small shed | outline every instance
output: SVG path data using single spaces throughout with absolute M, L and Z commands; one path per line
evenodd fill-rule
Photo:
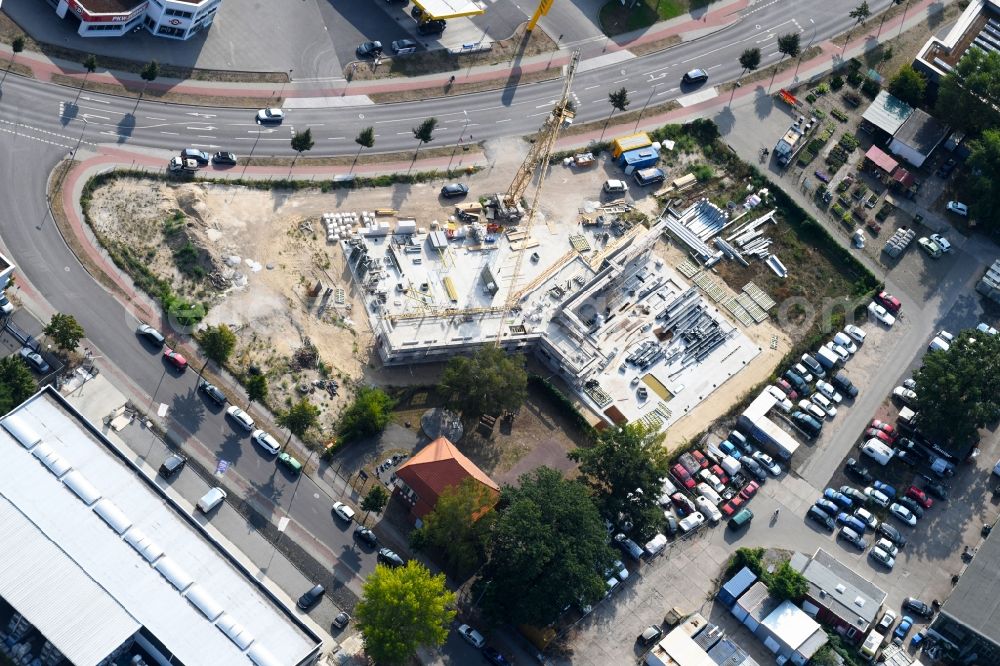
M 893 158 L 878 147 L 873 145 L 865 154 L 866 164 L 870 165 L 874 174 L 886 183 L 890 177 L 898 166 L 898 162 Z
M 947 126 L 920 109 L 915 109 L 898 129 L 895 133 L 889 147 L 890 151 L 915 167 L 920 168 L 932 153 L 944 140 L 947 134 Z
M 740 596 L 752 585 L 757 581 L 757 577 L 748 567 L 744 567 L 724 584 L 716 597 L 728 608 L 732 608 Z

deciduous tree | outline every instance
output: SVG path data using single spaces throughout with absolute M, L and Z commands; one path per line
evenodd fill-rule
M 888 84 L 888 91 L 897 98 L 912 106 L 918 106 L 923 102 L 926 88 L 926 78 L 909 64 L 904 64 Z
M 80 96 L 90 74 L 96 71 L 98 65 L 96 57 L 90 53 L 83 61 L 82 64 L 86 71 L 85 75 L 81 83 L 81 85 L 78 91 L 77 97 L 74 103 L 78 102 Z
M 269 387 L 267 379 L 265 375 L 259 372 L 250 374 L 246 377 L 244 384 L 249 400 L 248 408 L 254 402 L 261 402 L 265 400 L 268 394 Z
M 935 110 L 937 116 L 952 126 L 966 131 L 981 132 L 987 129 L 1000 127 L 1000 113 L 997 106 L 1000 102 L 1000 53 L 994 52 L 988 53 L 973 45 L 947 75 L 940 82 Z
M 669 452 L 661 445 L 665 437 L 638 424 L 629 424 L 622 427 L 603 431 L 594 446 L 574 449 L 568 457 L 580 463 L 581 480 L 589 489 L 602 515 L 620 523 L 632 523 L 634 532 L 645 538 L 653 536 L 662 520 L 662 512 L 657 504 L 663 479 L 669 474 Z
M 363 594 L 355 609 L 357 624 L 362 634 L 367 655 L 377 663 L 390 665 L 407 663 L 421 646 L 438 647 L 447 639 L 450 624 L 455 615 L 455 595 L 447 589 L 444 574 L 433 575 L 419 562 L 411 559 L 405 567 L 391 568 L 379 564 L 363 583 Z
M 352 165 L 352 170 L 358 159 L 362 150 L 366 148 L 372 148 L 375 144 L 375 135 L 373 126 L 369 126 L 362 130 L 355 139 L 355 141 L 359 146 L 358 152 L 355 157 L 354 162 Z
M 289 430 L 290 435 L 284 446 L 290 441 L 292 435 L 302 438 L 309 429 L 318 424 L 320 409 L 304 398 L 294 404 L 287 410 L 277 415 L 276 420 L 278 425 Z
M 58 348 L 66 352 L 74 351 L 78 345 L 80 340 L 85 336 L 84 330 L 72 315 L 59 313 L 55 313 L 52 317 L 48 325 L 44 328 L 43 332 L 52 339 Z
M 601 598 L 606 590 L 603 575 L 615 558 L 607 543 L 607 535 L 601 517 L 582 484 L 564 479 L 558 471 L 544 466 L 521 477 L 517 488 L 505 487 L 502 492 L 496 525 L 491 534 L 489 562 L 484 566 L 483 577 L 488 583 L 482 593 L 482 605 L 486 613 L 496 621 L 514 624 L 526 623 L 538 627 L 548 626 L 571 603 L 590 604 Z
M 467 418 L 477 418 L 483 414 L 496 414 L 503 411 L 513 411 L 523 403 L 527 395 L 527 375 L 524 368 L 524 358 L 520 355 L 509 355 L 505 351 L 486 345 L 471 358 L 459 356 L 451 359 L 443 372 L 438 390 L 445 396 L 449 406 L 456 408 Z
M 433 133 L 438 122 L 436 118 L 431 117 L 424 120 L 420 125 L 412 128 L 414 138 L 418 140 L 417 150 L 415 151 L 414 160 L 420 148 L 425 143 L 430 143 L 433 139 Z
M 11 42 L 12 54 L 2 78 L 0 78 L 0 86 L 4 82 L 13 64 L 17 54 L 23 51 L 25 46 L 25 40 L 23 36 L 18 36 Z
M 787 560 L 782 562 L 774 572 L 768 575 L 768 588 L 770 592 L 780 599 L 796 601 L 802 598 L 809 591 L 809 584 L 804 575 L 792 568 Z
M 26 363 L 16 354 L 0 358 L 0 413 L 5 414 L 35 393 L 36 389 L 36 382 Z
M 375 435 L 383 430 L 391 419 L 391 411 L 395 403 L 385 392 L 378 388 L 362 386 L 358 389 L 351 404 L 342 414 L 338 427 L 338 431 L 342 439 L 349 441 Z
M 156 60 L 152 60 L 144 66 L 140 73 L 140 77 L 143 79 L 144 83 L 136 102 L 133 112 L 134 113 L 140 103 L 148 84 L 158 78 L 160 71 L 160 66 Z
M 235 333 L 225 324 L 221 324 L 214 326 L 209 326 L 200 334 L 199 339 L 202 349 L 207 359 L 201 370 L 203 372 L 209 361 L 214 361 L 220 366 L 225 364 L 235 348 L 237 341 Z
M 855 20 L 855 23 L 852 29 L 866 20 L 872 14 L 869 6 L 867 0 L 864 0 L 863 2 L 849 12 L 849 16 Z M 842 52 L 846 51 L 846 46 L 851 37 L 851 32 L 849 31 L 845 39 L 844 45 Z
M 432 551 L 435 556 L 442 558 L 443 567 L 457 578 L 463 579 L 478 567 L 485 555 L 495 514 L 487 508 L 492 506 L 495 497 L 488 487 L 471 478 L 466 478 L 461 484 L 447 488 L 438 498 L 433 510 L 423 518 L 423 526 L 411 534 L 411 543 L 416 549 Z
M 291 166 L 294 167 L 295 162 L 302 152 L 311 150 L 314 145 L 314 141 L 312 137 L 310 127 L 304 130 L 295 132 L 291 139 L 291 146 L 296 153 Z
M 380 513 L 385 507 L 389 499 L 389 495 L 384 486 L 379 482 L 372 486 L 363 499 L 360 508 L 366 512 L 365 520 L 371 512 Z
M 971 152 L 968 162 L 968 186 L 966 190 L 971 197 L 970 211 L 974 219 L 990 225 L 993 230 L 1000 228 L 1000 217 L 996 214 L 1000 209 L 1000 180 L 997 176 L 1000 172 L 1000 129 L 989 129 L 984 131 L 981 137 L 970 144 Z

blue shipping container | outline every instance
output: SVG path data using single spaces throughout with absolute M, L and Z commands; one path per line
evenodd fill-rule
M 660 158 L 659 152 L 655 149 L 651 147 L 646 147 L 626 152 L 622 154 L 620 161 L 622 168 L 631 166 L 637 169 L 641 169 L 657 165 Z

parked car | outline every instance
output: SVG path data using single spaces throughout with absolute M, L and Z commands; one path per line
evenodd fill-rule
M 942 252 L 947 253 L 952 250 L 952 245 L 945 237 L 940 234 L 934 233 L 928 237 L 940 248 Z
M 772 385 L 766 387 L 766 391 L 775 399 L 775 406 L 782 411 L 789 414 L 793 408 L 793 404 L 782 390 L 776 386 Z
M 701 466 L 690 453 L 682 453 L 678 458 L 678 464 L 681 464 L 689 474 L 693 477 L 701 470 Z
M 961 216 L 966 217 L 968 214 L 968 208 L 966 204 L 956 201 L 952 200 L 947 202 L 946 207 L 948 211 Z
M 695 487 L 696 483 L 688 471 L 684 467 L 684 466 L 678 463 L 671 468 L 671 472 L 678 481 L 684 488 L 691 489 Z
M 919 502 L 912 498 L 907 496 L 904 496 L 897 499 L 898 503 L 906 508 L 918 519 L 923 518 L 925 510 Z
M 854 516 L 865 523 L 869 529 L 876 530 L 881 522 L 867 509 L 863 507 L 859 507 L 854 512 Z
M 776 381 L 775 386 L 782 391 L 789 400 L 797 400 L 799 396 L 795 389 L 792 386 L 787 379 L 779 378 Z
M 810 506 L 806 515 L 806 519 L 816 523 L 818 525 L 831 533 L 835 528 L 835 524 L 832 518 L 823 511 L 815 506 Z
M 899 624 L 893 632 L 893 642 L 898 645 L 901 645 L 912 628 L 913 622 L 912 618 L 908 616 L 904 616 Z
M 279 454 L 277 458 L 277 463 L 282 465 L 288 469 L 292 474 L 300 474 L 304 465 L 300 461 L 289 453 L 285 452 Z
M 643 554 L 643 550 L 633 541 L 627 537 L 622 533 L 614 535 L 613 544 L 634 560 L 640 560 Z
M 749 501 L 756 494 L 760 487 L 759 483 L 755 481 L 750 481 L 739 491 L 739 496 L 745 501 Z
M 378 541 L 377 537 L 371 529 L 359 524 L 354 531 L 354 538 L 359 541 L 370 547 L 374 547 L 378 546 Z
M 760 451 L 755 451 L 752 455 L 753 460 L 755 461 L 769 473 L 773 476 L 779 476 L 781 473 L 781 467 L 774 461 L 772 457 Z
M 920 237 L 918 240 L 918 245 L 932 258 L 939 258 L 942 256 L 943 252 L 939 245 L 929 237 Z
M 209 164 L 210 158 L 208 154 L 196 148 L 187 148 L 182 150 L 180 155 L 182 159 L 192 159 L 196 161 L 199 166 L 205 166 Z
M 235 154 L 231 152 L 216 152 L 212 157 L 212 163 L 219 165 L 236 165 L 238 160 Z
M 848 458 L 845 463 L 845 473 L 861 483 L 869 483 L 874 479 L 866 467 L 853 458 Z
M 907 540 L 899 530 L 895 526 L 891 525 L 886 521 L 883 521 L 876 529 L 877 533 L 891 540 L 897 547 L 902 548 L 906 545 Z
M 332 508 L 332 512 L 343 521 L 348 523 L 352 522 L 355 516 L 355 512 L 354 509 L 342 502 L 338 501 L 333 503 Z
M 834 403 L 841 403 L 843 398 L 841 394 L 837 391 L 833 385 L 825 381 L 821 380 L 816 382 L 817 391 L 826 398 Z
M 409 39 L 399 39 L 401 40 L 396 40 L 391 43 L 391 49 L 394 55 L 403 55 L 415 52 L 418 46 L 416 41 Z
M 916 525 L 917 519 L 913 512 L 901 504 L 894 503 L 890 505 L 889 510 L 891 514 L 902 522 L 910 526 Z
M 895 558 L 883 549 L 875 545 L 870 552 L 869 550 L 869 555 L 873 560 L 886 567 L 887 569 L 892 570 L 895 562 Z
M 709 487 L 717 493 L 721 493 L 725 491 L 725 486 L 718 477 L 707 470 L 702 470 L 698 473 L 698 477 Z
M 253 432 L 255 423 L 252 417 L 246 412 L 235 405 L 232 405 L 226 409 L 226 414 L 245 430 L 248 432 Z
M 689 451 L 690 455 L 698 465 L 701 470 L 706 470 L 709 466 L 709 462 L 707 458 L 701 451 L 696 449 Z
M 729 520 L 728 525 L 729 529 L 733 530 L 737 530 L 750 524 L 754 516 L 753 512 L 748 508 L 744 508 L 738 512 Z
M 907 490 L 904 496 L 917 502 L 922 508 L 927 509 L 931 508 L 933 505 L 933 500 L 929 498 L 925 492 L 915 486 L 911 485 Z
M 45 361 L 40 354 L 29 347 L 26 346 L 21 348 L 19 353 L 21 357 L 30 368 L 41 374 L 46 374 L 51 370 L 50 366 Z
M 179 353 L 168 347 L 163 348 L 163 358 L 178 371 L 182 372 L 187 369 L 188 363 L 185 357 Z
M 814 438 L 822 431 L 823 422 L 817 419 L 810 414 L 800 411 L 795 411 L 790 416 L 792 422 L 810 437 Z
M 914 597 L 907 597 L 903 603 L 903 608 L 921 617 L 929 619 L 935 614 L 932 606 Z
M 948 500 L 948 487 L 944 484 L 925 476 L 925 481 L 922 489 L 928 494 L 940 500 Z
M 719 508 L 725 517 L 733 517 L 743 506 L 746 502 L 746 500 L 738 495 Z
M 381 548 L 377 554 L 377 562 L 393 568 L 405 566 L 405 561 L 399 554 L 388 548 Z
M 278 108 L 265 108 L 258 111 L 255 118 L 257 123 L 262 124 L 281 124 L 284 118 L 284 114 L 282 110 Z
M 742 452 L 732 443 L 727 440 L 720 443 L 719 448 L 723 453 L 732 457 L 738 460 L 743 456 Z
M 807 383 L 812 383 L 816 378 L 804 364 L 800 363 L 796 363 L 791 369 Z
M 223 392 L 219 388 L 203 379 L 200 379 L 198 386 L 199 390 L 202 392 L 218 405 L 223 405 L 227 403 L 227 398 Z
M 897 314 L 901 309 L 902 305 L 900 300 L 887 291 L 881 291 L 875 298 L 876 301 L 892 314 Z
M 849 485 L 843 485 L 838 489 L 839 493 L 851 499 L 855 503 L 860 505 L 865 503 L 867 500 L 867 496 L 861 491 Z
M 824 498 L 833 502 L 843 509 L 849 509 L 853 508 L 854 501 L 850 497 L 831 488 L 826 488 L 823 493 Z
M 720 465 L 716 464 L 717 465 L 712 465 L 708 470 L 713 474 L 724 484 L 728 484 L 730 480 L 727 474 Z
M 863 534 L 867 528 L 866 524 L 856 517 L 843 512 L 838 514 L 835 519 L 837 524 L 851 528 L 854 531 L 859 534 Z
M 863 490 L 869 501 L 881 507 L 886 507 L 890 504 L 891 500 L 887 495 L 878 490 L 873 487 L 867 487 Z
M 380 41 L 367 41 L 360 44 L 356 49 L 356 56 L 360 58 L 375 57 L 382 55 L 383 47 Z
M 890 540 L 886 538 L 881 538 L 873 545 L 876 547 L 881 549 L 894 558 L 898 556 L 898 547 Z
M 837 409 L 830 400 L 820 393 L 816 393 L 811 396 L 811 400 L 822 409 L 826 416 L 831 418 L 835 417 L 837 413 Z
M 807 382 L 803 377 L 793 370 L 789 369 L 784 374 L 784 376 L 795 389 L 798 394 L 803 397 L 810 395 L 812 391 Z
M 458 627 L 457 631 L 465 640 L 478 649 L 482 649 L 485 645 L 485 638 L 476 630 L 467 624 L 463 624 Z
M 297 602 L 297 606 L 300 610 L 307 611 L 318 604 L 325 592 L 324 586 L 317 584 L 312 587 L 299 598 Z
M 742 468 L 759 481 L 765 481 L 767 477 L 767 473 L 752 457 L 744 456 L 740 461 Z
M 894 451 L 887 445 L 877 439 L 868 439 L 861 448 L 862 452 L 883 466 L 887 465 L 894 455 Z
M 912 407 L 915 403 L 917 396 L 916 392 L 901 386 L 893 388 L 892 397 L 908 407 Z
M 648 647 L 658 642 L 663 637 L 663 631 L 659 626 L 651 625 L 644 630 L 637 638 L 637 642 L 644 647 Z
M 864 330 L 857 326 L 852 324 L 847 324 L 844 329 L 844 332 L 858 344 L 862 344 L 866 338 L 866 334 Z
M 840 345 L 833 341 L 829 341 L 823 345 L 823 348 L 835 354 L 839 357 L 841 363 L 845 362 L 850 359 L 851 355 L 847 348 Z
M 159 466 L 159 473 L 164 479 L 169 479 L 177 475 L 183 468 L 186 464 L 188 458 L 178 453 L 173 453 Z
M 677 492 L 670 497 L 679 517 L 683 518 L 692 513 L 696 510 L 694 505 L 683 493 Z
M 692 531 L 703 525 L 706 519 L 704 515 L 698 511 L 683 518 L 679 521 L 679 527 L 682 533 L 687 533 Z M 654 556 L 659 550 L 649 553 Z
M 344 629 L 349 623 L 351 618 L 346 612 L 342 611 L 335 616 L 332 622 L 333 626 L 339 629 Z
M 890 424 L 877 419 L 874 419 L 870 422 L 869 427 L 881 430 L 893 439 L 897 438 L 898 433 L 893 425 Z
M 431 35 L 441 34 L 446 28 L 447 24 L 444 19 L 434 19 L 417 24 L 417 33 L 424 36 Z
M 872 481 L 872 486 L 889 497 L 892 498 L 896 497 L 897 493 L 896 489 L 892 486 L 886 483 L 879 480 Z
M 857 388 L 851 381 L 846 373 L 842 371 L 838 371 L 831 379 L 831 383 L 847 397 L 852 398 L 856 397 L 859 392 Z
M 144 338 L 148 342 L 157 348 L 162 348 L 165 343 L 165 338 L 158 330 L 147 324 L 143 323 L 138 326 L 136 330 L 136 334 Z
M 843 510 L 837 504 L 830 500 L 822 498 L 814 502 L 814 506 L 822 510 L 830 516 L 835 517 Z
M 826 373 L 824 367 L 820 364 L 818 360 L 809 354 L 803 354 L 801 357 L 801 362 L 807 367 L 809 372 L 820 378 L 825 377 Z
M 251 434 L 251 438 L 253 442 L 262 448 L 271 455 L 275 455 L 279 452 L 281 447 L 278 441 L 272 435 L 261 429 L 256 429 Z
M 882 430 L 874 428 L 867 428 L 864 433 L 863 436 L 865 440 L 876 439 L 888 445 L 892 445 L 893 441 L 891 437 Z
M 888 635 L 888 631 L 893 627 L 897 618 L 897 614 L 891 610 L 886 610 L 885 612 L 874 629 L 878 632 L 884 635 Z
M 200 498 L 197 504 L 198 510 L 205 514 L 209 513 L 225 500 L 227 496 L 227 492 L 223 489 L 219 487 L 213 487 Z
M 989 325 L 984 322 L 980 322 L 976 327 L 976 330 L 983 333 L 994 336 L 998 334 L 997 329 Z
M 456 183 L 449 183 L 442 187 L 440 193 L 443 198 L 453 198 L 462 197 L 468 194 L 469 190 L 468 186 L 463 183 L 454 182 Z
M 943 179 L 947 179 L 950 175 L 957 165 L 957 161 L 953 158 L 949 158 L 939 167 L 936 173 L 937 176 Z
M 798 406 L 802 411 L 812 416 L 821 422 L 827 417 L 827 413 L 817 404 L 810 400 L 804 399 L 799 401 Z
M 867 549 L 867 541 L 861 536 L 862 532 L 857 531 L 847 526 L 843 526 L 837 537 L 842 538 L 861 550 Z
M 835 344 L 843 348 L 851 355 L 855 354 L 858 350 L 856 342 L 851 336 L 844 332 L 837 332 L 832 341 Z
M 895 317 L 886 310 L 886 308 L 873 301 L 868 307 L 868 311 L 871 316 L 878 321 L 888 327 L 891 327 L 895 322 Z

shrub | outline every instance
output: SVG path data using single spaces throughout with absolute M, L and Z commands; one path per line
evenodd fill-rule
M 709 181 L 714 177 L 714 171 L 709 165 L 699 164 L 691 168 L 691 173 L 695 176 L 698 181 L 702 183 Z
M 812 93 L 808 93 L 806 97 L 806 101 L 811 104 L 815 103 L 817 100 L 817 96 Z
M 849 133 L 845 133 L 838 142 L 840 146 L 844 148 L 846 151 L 851 152 L 857 148 L 860 145 L 858 139 L 853 135 Z
M 829 93 L 830 89 L 829 85 L 825 83 L 821 83 L 815 90 L 816 95 L 824 95 Z
M 846 122 L 849 120 L 849 116 L 844 112 L 838 109 L 832 109 L 831 113 L 838 121 L 842 122 Z
M 830 82 L 830 86 L 833 91 L 836 91 L 840 89 L 844 86 L 844 79 L 839 75 L 837 75 L 832 78 Z
M 848 73 L 847 78 L 848 83 L 855 87 L 859 86 L 865 78 L 857 70 L 853 70 Z
M 881 88 L 878 82 L 871 79 L 866 79 L 862 85 L 861 90 L 864 94 L 873 99 L 877 96 L 881 89 Z

